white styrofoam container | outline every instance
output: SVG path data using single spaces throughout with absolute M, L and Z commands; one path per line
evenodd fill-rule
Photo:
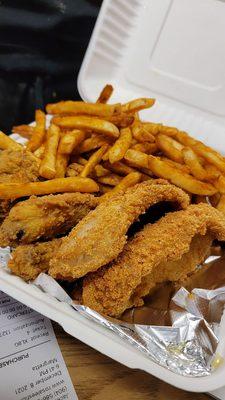
M 152 96 L 157 98 L 157 103 L 152 109 L 142 112 L 143 118 L 176 126 L 187 131 L 214 147 L 225 153 L 225 3 L 219 0 L 104 0 L 78 79 L 79 91 L 84 100 L 94 101 L 105 84 L 111 82 L 116 90 L 111 101 L 124 101 L 140 96 Z M 186 390 L 200 392 L 211 391 L 224 386 L 225 364 L 222 364 L 210 377 L 194 378 L 179 376 L 153 362 L 145 355 L 135 349 L 112 332 L 79 315 L 75 310 L 44 293 L 36 287 L 11 274 L 4 269 L 0 269 L 0 289 L 60 324 L 65 331 L 87 344 L 128 367 L 141 369 L 175 386 Z M 225 316 L 222 317 L 218 354 L 225 358 Z

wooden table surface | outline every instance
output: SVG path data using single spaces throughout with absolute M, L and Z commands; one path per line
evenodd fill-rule
M 195 394 L 183 391 L 175 388 L 144 372 L 130 369 L 116 362 L 96 351 L 65 333 L 57 324 L 53 324 L 56 335 L 65 361 L 78 396 L 79 400 L 172 400 L 208 400 L 213 399 L 209 396 L 204 394 Z

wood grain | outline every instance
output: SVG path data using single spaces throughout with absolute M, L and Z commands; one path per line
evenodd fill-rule
M 159 400 L 208 400 L 212 398 L 204 394 L 195 394 L 183 391 L 175 388 L 142 371 L 130 369 L 116 362 L 96 351 L 65 333 L 57 324 L 53 324 L 56 335 L 69 372 L 78 396 L 79 400 Z

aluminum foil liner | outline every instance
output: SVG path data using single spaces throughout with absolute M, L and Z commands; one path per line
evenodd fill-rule
M 205 266 L 196 273 L 193 278 L 188 278 L 185 287 L 176 288 L 170 284 L 163 285 L 150 299 L 145 301 L 145 306 L 127 311 L 119 321 L 99 314 L 93 310 L 74 301 L 55 279 L 42 272 L 32 284 L 36 285 L 43 291 L 60 301 L 69 304 L 78 313 L 104 327 L 109 329 L 160 365 L 178 374 L 185 376 L 199 377 L 211 374 L 221 361 L 221 357 L 217 353 L 217 348 L 219 341 L 219 326 L 225 303 L 225 257 L 209 257 Z M 0 265 L 6 269 L 10 250 L 8 248 L 0 250 Z M 202 284 L 202 288 L 194 288 L 197 283 Z

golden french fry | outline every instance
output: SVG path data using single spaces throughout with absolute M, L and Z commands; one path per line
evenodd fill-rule
M 124 176 L 125 176 L 132 172 L 135 172 L 135 169 L 121 162 L 117 162 L 113 164 L 107 161 L 106 160 L 103 164 L 104 167 L 109 170 L 119 175 Z
M 156 143 L 152 143 L 146 142 L 144 143 L 140 143 L 134 144 L 131 148 L 134 150 L 140 151 L 144 153 L 151 154 L 152 154 L 156 153 L 159 149 Z
M 14 133 L 18 134 L 23 137 L 29 139 L 31 138 L 34 132 L 35 128 L 33 126 L 27 125 L 24 124 L 24 125 L 13 126 L 12 131 Z
M 132 126 L 132 133 L 134 138 L 139 142 L 144 143 L 142 142 L 147 142 L 154 143 L 155 141 L 155 137 L 149 131 L 145 129 L 145 127 L 141 124 L 140 124 L 137 123 Z
M 130 164 L 135 167 L 148 168 L 149 164 L 149 162 L 148 155 L 142 152 L 136 150 L 130 149 L 128 149 L 124 157 L 125 160 Z
M 66 174 L 67 166 L 69 161 L 70 155 L 66 154 L 63 154 L 57 153 L 56 160 L 55 171 L 56 169 L 55 178 L 64 178 Z
M 188 174 L 192 173 L 191 172 L 190 169 L 187 165 L 178 163 L 167 158 L 168 157 L 160 156 L 160 159 L 171 166 L 172 167 L 176 169 L 178 169 Z
M 38 158 L 41 159 L 43 159 L 45 150 L 45 143 L 44 143 L 36 150 L 35 150 L 33 154 Z
M 76 160 L 77 162 L 78 163 L 82 165 L 85 165 L 86 164 L 88 160 L 82 157 L 78 156 Z
M 99 188 L 96 182 L 90 178 L 74 177 L 70 177 L 66 178 L 62 178 L 54 179 L 47 181 L 40 182 L 18 183 L 0 183 L 0 199 L 13 199 L 27 196 L 36 195 L 42 195 L 54 193 L 77 192 L 85 193 L 89 193 L 98 192 Z
M 167 163 L 154 156 L 150 155 L 148 156 L 149 164 L 149 169 L 157 176 L 166 179 L 175 185 L 193 194 L 203 195 L 207 195 L 211 196 L 217 191 L 215 187 L 209 183 L 202 182 L 196 179 L 190 175 L 185 173 L 184 172 L 172 167 Z
M 104 201 L 106 200 L 113 195 L 119 192 L 123 192 L 124 191 L 128 188 L 140 182 L 142 177 L 142 174 L 138 172 L 131 172 L 131 173 L 124 177 L 117 186 L 116 186 L 108 193 L 106 193 L 102 196 L 101 197 L 100 201 Z
M 126 152 L 129 148 L 131 144 L 132 140 L 132 134 L 130 129 L 129 128 L 125 128 L 121 130 L 120 135 L 120 136 L 113 145 L 110 149 L 108 155 L 109 160 L 111 164 L 112 164 L 121 160 L 124 156 Z
M 77 163 L 72 163 L 67 167 L 66 172 L 66 176 L 67 176 L 71 177 L 80 175 L 81 171 L 82 173 L 83 167 L 83 166 Z
M 77 149 L 75 149 L 74 153 L 84 153 L 89 152 L 98 148 L 104 145 L 108 144 L 108 142 L 103 137 L 96 135 L 97 136 L 92 135 L 91 137 L 84 140 Z
M 217 179 L 221 175 L 221 171 L 218 170 L 214 165 L 205 163 L 204 167 L 207 172 L 207 178 L 209 181 L 213 181 Z
M 61 101 L 57 103 L 53 104 L 48 104 L 46 108 L 48 114 L 54 114 L 52 115 L 60 114 L 67 115 L 65 114 L 74 115 L 86 115 L 100 117 L 108 118 L 115 114 L 121 113 L 121 104 L 110 104 L 91 103 L 87 103 L 80 101 L 68 101 Z
M 108 84 L 102 89 L 102 90 L 96 102 L 96 103 L 100 103 L 104 104 L 107 103 L 111 96 L 113 92 L 113 86 Z
M 103 145 L 102 147 L 98 149 L 95 153 L 92 154 L 88 161 L 85 165 L 80 175 L 82 177 L 86 177 L 91 174 L 96 166 L 102 159 L 102 157 L 107 150 L 108 146 L 109 145 Z
M 109 175 L 111 172 L 107 169 L 102 166 L 102 165 L 99 164 L 95 166 L 94 171 L 94 175 L 97 177 L 103 177 Z
M 200 180 L 207 180 L 207 176 L 208 176 L 207 172 L 203 167 L 199 161 L 198 157 L 193 150 L 189 147 L 185 147 L 182 151 L 183 157 L 185 164 L 189 167 L 191 172 L 193 176 Z
M 219 179 L 217 179 L 213 182 L 219 193 L 224 194 L 225 194 L 225 177 L 222 175 L 221 175 L 217 178 Z
M 52 179 L 55 177 L 56 173 L 56 158 L 58 145 L 60 137 L 60 129 L 55 125 L 51 124 L 47 132 L 47 138 L 45 146 L 45 150 L 43 158 L 40 166 L 39 171 L 40 176 L 41 176 L 47 179 Z
M 16 142 L 8 136 L 2 132 L 0 130 L 0 149 L 3 150 L 9 149 L 14 150 L 22 150 L 22 146 Z
M 92 130 L 92 131 L 105 136 L 111 138 L 117 139 L 119 136 L 119 131 L 118 129 L 115 125 L 110 122 L 101 119 L 88 116 L 68 116 L 64 117 L 53 117 L 52 122 L 53 123 L 57 125 L 61 128 L 69 128 L 85 130 Z
M 71 154 L 75 148 L 77 148 L 81 142 L 85 139 L 85 132 L 75 129 L 66 133 L 61 137 L 58 149 L 58 152 L 62 154 Z
M 220 197 L 219 201 L 216 207 L 218 210 L 225 214 L 225 194 L 222 194 Z
M 108 118 L 108 121 L 112 123 L 118 127 L 121 128 L 125 128 L 131 125 L 134 121 L 134 115 L 130 114 L 127 114 L 123 112 L 124 113 L 122 113 L 115 115 L 111 116 L 113 117 Z
M 134 113 L 141 110 L 152 107 L 154 105 L 155 101 L 155 99 L 147 98 L 139 98 L 134 100 L 133 100 L 122 105 L 122 112 Z
M 31 138 L 27 144 L 27 149 L 32 152 L 33 152 L 39 148 L 44 141 L 46 132 L 45 129 L 46 121 L 46 117 L 44 112 L 40 110 L 36 110 L 35 115 L 36 126 L 34 128 L 34 132 Z
M 115 186 L 119 184 L 121 180 L 122 179 L 124 179 L 120 176 L 115 174 L 109 174 L 111 175 L 103 176 L 98 178 L 98 183 L 99 183 L 111 186 Z
M 172 138 L 162 134 L 158 134 L 156 138 L 156 143 L 158 147 L 167 157 L 176 162 L 180 163 L 184 163 L 183 159 L 182 150 L 184 146 Z
M 163 126 L 163 125 L 159 123 L 147 122 L 142 122 L 142 124 L 145 129 L 146 130 L 150 133 L 155 136 L 156 135 L 159 133 L 165 133 L 161 131 L 161 129 Z

